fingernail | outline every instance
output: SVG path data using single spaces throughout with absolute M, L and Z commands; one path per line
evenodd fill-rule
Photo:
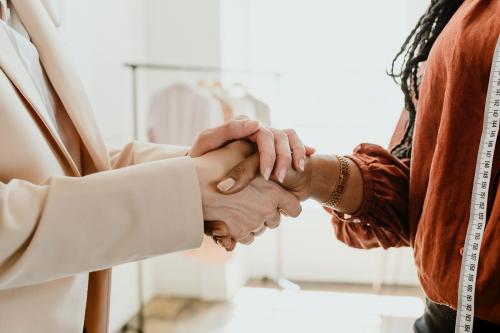
M 220 191 L 225 192 L 229 191 L 235 184 L 235 180 L 232 178 L 228 178 L 218 183 L 217 187 Z
M 299 167 L 301 171 L 304 171 L 305 169 L 305 160 L 303 159 L 302 158 L 299 162 Z
M 278 173 L 278 181 L 281 183 L 283 183 L 286 173 L 286 170 L 285 169 L 281 169 Z
M 266 168 L 264 172 L 263 177 L 267 180 L 269 180 L 272 170 L 271 168 Z

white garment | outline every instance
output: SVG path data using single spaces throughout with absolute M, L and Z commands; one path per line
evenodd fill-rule
M 245 97 L 247 99 L 254 105 L 255 111 L 255 119 L 259 120 L 262 125 L 267 126 L 271 126 L 270 108 L 267 104 L 258 99 L 252 95 L 248 93 L 247 93 Z
M 240 116 L 244 115 L 251 119 L 256 119 L 256 112 L 254 104 L 249 100 L 245 97 L 234 97 L 228 94 L 223 94 L 223 98 L 230 106 L 232 110 L 233 116 L 234 118 Z
M 152 100 L 148 117 L 148 137 L 151 142 L 176 145 L 189 146 L 193 144 L 199 133 L 205 129 L 220 125 L 224 122 L 224 118 L 220 103 L 214 97 L 200 89 L 196 89 L 185 84 L 178 83 L 172 85 L 156 94 Z
M 50 83 L 40 63 L 39 54 L 36 48 L 31 42 L 17 14 L 14 10 L 10 10 L 10 19 L 6 22 L 0 19 L 0 23 L 4 26 L 6 31 L 24 66 L 35 85 L 48 113 L 48 118 L 52 121 L 51 126 L 52 124 L 57 131 L 57 124 L 55 114 L 56 106 L 56 102 L 52 93 L 49 87 Z M 3 11 L 5 7 L 5 1 L 2 7 Z M 7 16 L 2 11 L 2 16 Z

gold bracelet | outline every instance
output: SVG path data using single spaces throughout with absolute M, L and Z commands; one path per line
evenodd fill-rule
M 333 190 L 329 196 L 327 201 L 322 204 L 324 206 L 329 208 L 336 209 L 340 203 L 342 199 L 350 173 L 349 163 L 348 159 L 342 156 L 336 155 L 336 157 L 339 163 L 339 167 L 340 171 L 336 184 Z

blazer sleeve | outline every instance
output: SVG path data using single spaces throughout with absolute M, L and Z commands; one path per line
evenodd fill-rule
M 341 241 L 352 247 L 367 249 L 377 247 L 387 248 L 392 247 L 409 246 L 410 242 L 408 218 L 409 172 L 409 160 L 403 161 L 392 155 L 388 150 L 377 145 L 369 144 L 360 144 L 350 157 L 359 168 L 363 179 L 363 196 L 362 205 L 358 211 L 352 215 L 343 214 L 330 210 L 333 215 L 333 224 L 336 236 Z
M 190 148 L 188 147 L 169 145 L 152 143 L 146 142 L 134 141 L 119 149 L 110 149 L 110 159 L 112 168 L 115 169 L 147 162 L 173 158 L 182 157 L 187 156 Z
M 157 161 L 94 174 L 80 178 L 68 177 L 51 177 L 43 186 L 20 180 L 12 180 L 7 183 L 0 183 L 0 289 L 5 289 L 39 283 L 83 272 L 98 270 L 119 264 L 157 255 L 196 247 L 200 245 L 203 237 L 203 219 L 200 192 L 196 170 L 193 162 L 188 156 Z M 114 162 L 119 164 L 120 157 Z

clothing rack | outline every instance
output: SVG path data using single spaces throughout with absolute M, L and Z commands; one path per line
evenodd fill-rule
M 212 66 L 179 65 L 171 64 L 147 63 L 131 62 L 123 64 L 132 71 L 132 111 L 133 137 L 134 141 L 139 139 L 139 116 L 138 93 L 139 89 L 138 74 L 139 70 L 165 71 L 191 73 L 226 73 L 250 76 L 271 76 L 279 83 L 284 73 L 276 72 L 264 72 L 241 69 L 235 69 Z M 138 261 L 138 296 L 140 307 L 137 316 L 137 328 L 127 324 L 122 327 L 121 332 L 126 333 L 133 332 L 140 333 L 144 333 L 144 323 L 145 319 L 144 310 L 144 297 L 143 274 L 143 261 Z M 277 256 L 277 276 L 274 280 L 278 286 L 285 289 L 298 287 L 296 285 L 282 278 L 283 267 L 282 246 L 282 234 L 281 229 L 278 229 L 276 246 Z
M 125 66 L 131 69 L 132 73 L 132 83 L 133 115 L 133 136 L 136 141 L 139 137 L 139 113 L 138 98 L 137 94 L 138 90 L 138 79 L 137 74 L 139 70 L 168 71 L 174 72 L 209 73 L 227 73 L 251 76 L 274 76 L 278 83 L 281 79 L 284 73 L 276 72 L 267 72 L 255 71 L 243 69 L 225 68 L 214 66 L 177 65 L 171 64 L 149 63 L 134 63 L 125 63 Z

